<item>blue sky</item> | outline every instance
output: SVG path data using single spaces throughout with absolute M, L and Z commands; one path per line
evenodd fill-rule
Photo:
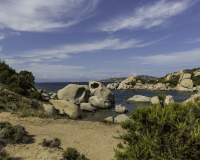
M 17 71 L 26 70 L 33 72 L 37 82 L 62 82 L 78 80 L 79 81 L 100 80 L 105 78 L 118 77 L 129 77 L 135 75 L 145 75 L 160 77 L 168 73 L 177 71 L 181 69 L 190 69 L 200 67 L 200 0 L 194 0 L 118 0 L 33 0 L 0 0 L 0 59 L 5 61 Z

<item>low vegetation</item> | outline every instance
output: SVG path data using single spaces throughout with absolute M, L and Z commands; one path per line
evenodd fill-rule
M 148 106 L 149 107 L 138 107 L 135 111 L 131 112 L 131 117 L 135 122 L 128 120 L 121 124 L 122 128 L 127 129 L 127 133 L 120 136 L 122 140 L 127 146 L 124 152 L 115 149 L 115 157 L 117 160 L 128 159 L 138 160 L 149 159 L 191 159 L 195 160 L 199 159 L 200 155 L 200 102 L 198 101 L 195 103 L 189 102 L 186 104 L 176 103 L 172 103 L 168 105 L 163 106 L 162 99 L 163 95 L 161 95 L 160 104 Z
M 65 152 L 63 154 L 63 158 L 60 160 L 90 160 L 88 159 L 83 155 L 80 154 L 76 149 L 72 148 L 67 148 Z
M 48 140 L 44 139 L 42 143 L 39 144 L 42 145 L 44 147 L 52 147 L 50 148 L 56 147 L 60 147 L 61 143 L 60 139 L 56 138 L 53 139 L 55 140 Z

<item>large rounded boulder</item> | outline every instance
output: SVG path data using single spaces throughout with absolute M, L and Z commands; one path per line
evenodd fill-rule
M 165 99 L 164 104 L 174 103 L 174 101 L 173 96 L 169 95 L 167 95 Z M 158 96 L 153 97 L 151 99 L 151 103 L 154 104 L 159 104 Z
M 93 96 L 89 98 L 89 103 L 93 105 L 94 107 L 101 108 L 110 108 L 112 106 L 110 101 L 109 100 L 105 100 L 101 97 L 95 96 Z
M 76 105 L 68 101 L 62 100 L 50 100 L 50 103 L 53 104 L 54 107 L 61 112 L 65 111 L 64 112 L 68 115 L 69 115 L 69 117 L 74 119 L 81 118 L 82 118 L 82 114 L 80 108 Z
M 127 101 L 130 102 L 139 102 L 146 103 L 150 103 L 151 99 L 150 97 L 140 95 L 137 95 L 133 96 L 133 97 L 128 99 Z
M 115 101 L 115 97 L 113 93 L 106 87 L 101 83 L 99 82 L 93 81 L 89 81 L 89 85 L 90 91 L 92 96 L 102 97 L 104 101 L 107 100 L 108 100 L 112 103 L 116 102 Z
M 59 100 L 64 100 L 69 101 L 69 99 L 72 100 L 74 100 L 78 102 L 79 104 L 83 102 L 88 102 L 88 101 L 90 94 L 89 86 L 85 85 L 70 84 L 68 85 L 62 89 L 58 91 L 57 95 Z

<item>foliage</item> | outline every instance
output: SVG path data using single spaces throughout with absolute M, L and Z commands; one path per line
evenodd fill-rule
M 146 82 L 147 81 L 141 78 L 137 78 L 137 81 L 140 80 L 142 84 L 145 84 Z
M 14 159 L 10 157 L 6 151 L 0 149 L 0 160 L 12 160 Z
M 175 103 L 168 104 L 163 107 L 159 104 L 146 107 L 139 107 L 134 111 L 130 112 L 134 121 L 134 122 L 128 120 L 122 123 L 121 124 L 122 128 L 127 129 L 127 133 L 121 136 L 122 140 L 127 143 L 126 151 L 122 152 L 118 150 L 115 150 L 115 157 L 117 160 L 128 159 L 138 160 L 149 159 L 191 159 L 195 160 L 199 159 L 200 155 L 200 102 L 195 103 L 189 102 L 187 104 Z
M 200 101 L 200 97 L 197 97 L 193 100 L 195 100 L 195 103 L 199 101 Z
M 41 100 L 42 98 L 42 94 L 40 92 L 34 91 L 36 92 L 32 92 L 30 96 L 31 99 L 36 99 Z
M 118 149 L 119 148 L 123 148 L 123 144 L 121 142 L 117 144 Z
M 166 98 L 166 94 L 157 94 L 158 99 L 161 106 L 164 108 L 164 103 Z
M 18 73 L 7 64 L 6 63 L 5 61 L 1 61 L 0 59 L 0 83 L 8 85 L 8 86 L 10 90 L 20 94 L 24 94 L 26 91 L 27 90 L 33 87 L 34 87 L 35 79 L 35 78 L 31 72 L 27 71 L 21 71 Z
M 14 126 L 8 122 L 0 122 L 0 139 L 2 139 L 9 143 L 24 143 L 28 142 L 29 139 L 27 135 L 27 132 L 26 132 L 24 127 L 20 125 L 16 125 Z
M 194 75 L 193 73 L 191 78 L 194 84 L 193 86 L 196 87 L 194 86 L 200 85 L 200 75 L 198 76 L 194 76 Z
M 134 81 L 130 82 L 129 81 L 128 85 L 132 85 L 132 86 L 136 85 L 136 82 Z
M 58 138 L 54 138 L 54 140 L 48 140 L 44 139 L 42 143 L 39 143 L 44 147 L 59 147 L 61 143 L 59 139 Z
M 60 160 L 90 160 L 86 158 L 85 157 L 84 155 L 80 155 L 76 149 L 72 148 L 67 148 L 67 149 L 63 154 L 63 158 Z
M 180 75 L 176 76 L 173 75 L 171 79 L 163 82 L 163 83 L 167 84 L 165 83 L 170 83 L 170 87 L 174 87 L 177 86 L 178 83 L 180 78 Z

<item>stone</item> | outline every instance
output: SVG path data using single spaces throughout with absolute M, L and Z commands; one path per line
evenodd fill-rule
M 52 115 L 56 115 L 57 114 L 56 110 L 53 105 L 49 104 L 45 104 L 43 103 L 44 110 L 48 113 Z
M 90 103 L 81 103 L 80 106 L 81 111 L 82 110 L 94 112 L 96 111 L 96 108 Z
M 116 105 L 115 108 L 116 113 L 124 113 L 128 112 L 128 111 L 124 105 L 122 108 L 121 103 L 120 105 Z
M 191 74 L 187 73 L 183 74 L 183 75 L 182 79 L 191 79 Z
M 195 98 L 200 97 L 200 93 L 198 93 L 191 96 L 191 97 L 183 102 L 183 104 L 185 104 L 190 101 L 193 102 L 195 102 Z
M 188 91 L 192 92 L 193 90 L 193 81 L 190 79 L 182 79 L 178 85 L 177 86 L 177 90 L 180 91 Z
M 118 116 L 114 118 L 114 122 L 117 123 L 125 122 L 128 118 L 129 120 L 129 117 L 125 114 L 120 114 L 122 115 L 118 115 Z
M 166 85 L 162 83 L 157 83 L 156 85 L 155 83 L 153 90 L 156 90 L 161 91 L 166 90 Z
M 113 90 L 117 89 L 119 85 L 119 83 L 109 83 L 107 86 L 108 89 Z
M 60 112 L 64 111 L 68 116 L 69 114 L 69 117 L 74 119 L 81 118 L 82 118 L 82 114 L 80 108 L 76 105 L 68 101 L 62 100 L 50 100 L 50 103 L 54 105 L 52 106 L 56 107 L 54 108 L 62 111 Z
M 179 70 L 176 74 L 176 76 L 181 75 L 185 72 L 183 70 Z
M 102 83 L 94 81 L 89 81 L 89 85 L 90 91 L 92 96 L 102 97 L 104 101 L 108 100 L 112 103 L 116 102 L 115 101 L 115 96 L 109 89 L 105 87 Z
M 59 100 L 68 100 L 70 98 L 76 100 L 78 100 L 79 104 L 83 102 L 88 102 L 89 97 L 90 95 L 90 91 L 88 86 L 86 85 L 68 84 L 70 85 L 68 85 L 62 89 L 58 91 L 57 95 Z
M 174 101 L 173 96 L 169 95 L 167 95 L 165 99 L 164 105 L 165 104 L 173 103 Z M 157 96 L 155 96 L 151 98 L 151 103 L 154 104 L 159 104 L 159 101 Z
M 200 76 L 200 71 L 198 72 L 196 72 L 194 76 Z
M 109 122 L 114 122 L 114 117 L 110 116 L 112 117 L 108 117 L 104 119 L 104 121 Z
M 133 97 L 128 99 L 127 101 L 130 102 L 139 102 L 146 103 L 150 103 L 151 99 L 150 97 L 140 95 L 137 95 L 133 96 Z
M 137 76 L 135 75 L 126 79 L 120 83 L 117 89 L 120 89 L 118 90 L 123 89 L 130 89 L 134 86 L 130 85 L 129 84 L 129 83 L 134 82 L 138 81 L 137 80 Z
M 109 100 L 105 100 L 101 97 L 95 96 L 93 96 L 89 98 L 89 103 L 91 103 L 94 107 L 101 108 L 110 108 L 112 105 L 110 101 Z
M 58 98 L 56 93 L 52 93 L 50 96 L 50 98 L 54 100 L 58 99 Z
M 49 101 L 50 99 L 50 95 L 48 93 L 44 92 L 40 94 L 42 95 L 42 100 Z

